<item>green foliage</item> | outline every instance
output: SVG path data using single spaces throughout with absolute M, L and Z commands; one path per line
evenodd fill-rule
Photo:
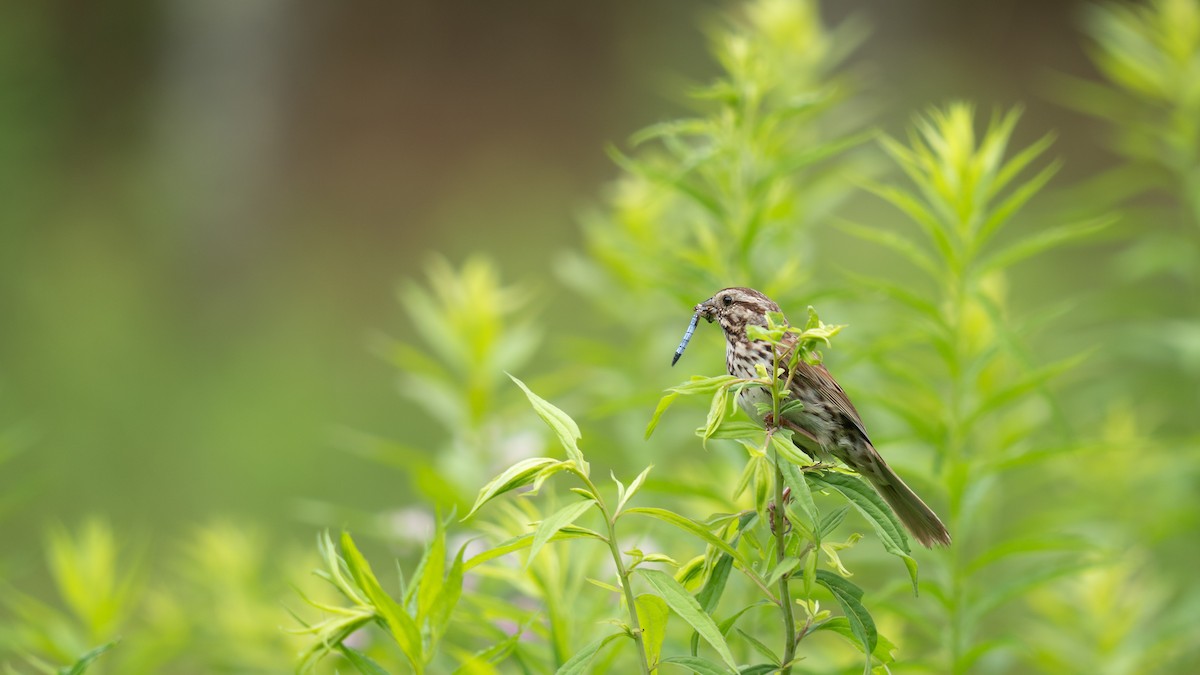
M 46 557 L 60 601 L 54 604 L 7 585 L 0 586 L 0 599 L 9 613 L 0 624 L 0 647 L 6 672 L 21 673 L 203 673 L 221 671 L 290 673 L 301 641 L 279 631 L 281 602 L 293 596 L 292 583 L 298 583 L 309 556 L 296 550 L 282 549 L 284 559 L 293 561 L 297 569 L 268 558 L 269 540 L 260 534 L 217 522 L 184 536 L 182 548 L 152 580 L 145 572 L 145 557 L 118 545 L 113 531 L 105 521 L 90 519 L 75 534 L 56 526 L 48 537 Z
M 431 422 L 398 441 L 345 431 L 339 444 L 359 456 L 399 469 L 423 500 L 430 533 L 385 514 L 351 515 L 357 537 L 320 535 L 315 558 L 276 547 L 260 533 L 220 523 L 183 536 L 180 556 L 151 576 L 138 547 L 122 547 L 102 521 L 48 531 L 47 560 L 57 600 L 3 583 L 0 656 L 8 672 L 248 672 L 471 673 L 787 673 L 800 663 L 805 672 L 1182 672 L 1197 656 L 1193 625 L 1200 595 L 1186 589 L 1195 555 L 1196 422 L 1183 396 L 1194 396 L 1199 257 L 1200 7 L 1192 0 L 1095 5 L 1084 14 L 1093 58 L 1108 85 L 1058 77 L 1055 98 L 1104 122 L 1121 165 L 1064 189 L 1049 133 L 1014 148 L 1021 114 L 1015 108 L 982 121 L 967 102 L 929 109 L 898 139 L 868 127 L 860 82 L 844 65 L 865 34 L 857 19 L 827 30 L 813 0 L 751 0 L 712 35 L 719 76 L 693 91 L 694 114 L 650 127 L 610 154 L 623 171 L 607 203 L 585 219 L 586 254 L 563 256 L 556 271 L 587 305 L 582 317 L 539 325 L 529 290 L 503 282 L 497 265 L 481 254 L 455 266 L 440 258 L 399 293 L 412 338 L 377 341 L 377 351 L 398 370 L 400 393 Z M 947 519 L 955 541 L 947 551 L 912 550 L 907 533 L 879 495 L 851 471 L 813 462 L 781 427 L 753 423 L 733 404 L 743 387 L 762 387 L 772 395 L 761 411 L 777 421 L 795 404 L 779 368 L 817 362 L 836 335 L 839 349 L 829 357 L 885 456 Z M 662 395 L 677 316 L 717 287 L 754 285 L 791 310 L 813 304 L 856 327 L 844 337 L 810 310 L 802 327 L 774 315 L 750 337 L 775 345 L 776 363 L 751 378 L 694 374 Z M 1022 284 L 1040 284 L 1039 265 L 1069 262 L 1066 246 L 1102 237 L 1126 238 L 1115 279 L 1188 292 L 1153 296 L 1170 309 L 1123 302 L 1120 316 L 1098 326 L 1054 310 L 1036 316 Z M 1141 363 L 1172 369 L 1170 393 L 1139 386 L 1137 369 L 1086 356 L 1118 343 Z M 717 333 L 700 329 L 689 361 L 701 374 L 718 372 Z M 291 631 L 279 631 L 281 598 L 296 598 L 304 599 Z M 27 560 L 6 551 L 0 561 L 6 579 Z M 316 585 L 301 584 L 292 573 L 316 565 Z M 411 560 L 398 539 L 428 539 Z M 1102 263 L 1089 260 L 1091 278 L 1106 278 Z M 1109 211 L 1125 210 L 1118 230 Z
M 736 284 L 755 287 L 773 297 L 788 301 L 812 275 L 812 251 L 807 232 L 849 194 L 849 186 L 838 174 L 846 168 L 843 153 L 869 139 L 859 105 L 852 101 L 856 80 L 838 68 L 867 36 L 862 22 L 850 19 L 831 31 L 823 25 L 816 1 L 761 0 L 747 3 L 739 17 L 713 36 L 713 52 L 723 71 L 713 82 L 689 92 L 702 114 L 652 126 L 633 136 L 634 156 L 613 148 L 610 153 L 625 173 L 616 186 L 610 210 L 585 222 L 590 254 L 609 279 L 599 279 L 581 269 L 594 263 L 578 261 L 568 273 L 600 307 L 611 308 L 615 297 L 599 297 L 609 282 L 666 294 L 679 303 L 694 304 L 698 289 L 715 289 Z
M 867 188 L 909 217 L 924 241 L 924 247 L 906 240 L 904 247 L 864 226 L 851 227 L 849 232 L 897 252 L 925 275 L 927 292 L 919 293 L 885 279 L 855 278 L 889 298 L 898 315 L 890 323 L 906 328 L 893 333 L 875 363 L 889 378 L 875 400 L 903 421 L 911 440 L 938 451 L 935 470 L 946 490 L 955 540 L 946 563 L 922 586 L 941 603 L 921 608 L 932 615 L 921 623 L 950 627 L 945 662 L 936 668 L 945 672 L 974 672 L 990 650 L 1007 647 L 1006 642 L 979 635 L 986 616 L 1034 589 L 1076 572 L 1089 560 L 1071 537 L 1030 537 L 1029 532 L 1047 528 L 1044 519 L 1024 523 L 1006 514 L 1004 488 L 1038 482 L 1027 472 L 1064 455 L 1079 444 L 1068 435 L 1051 433 L 1058 405 L 1045 386 L 1049 379 L 1079 361 L 1075 356 L 1050 366 L 1034 363 L 1023 346 L 1029 327 L 1016 330 L 1006 296 L 1008 267 L 1068 241 L 1085 238 L 1105 225 L 1104 219 L 1057 226 L 1002 245 L 997 236 L 1056 169 L 1054 162 L 1021 183 L 1019 178 L 1048 146 L 1045 138 L 1007 158 L 1007 147 L 1018 116 L 1015 111 L 993 118 L 981 137 L 976 140 L 974 115 L 969 105 L 955 104 L 918 119 L 907 145 L 887 137 L 882 146 L 912 182 L 913 189 L 868 184 Z M 903 361 L 888 357 L 903 352 Z
M 348 533 L 342 533 L 340 542 L 343 555 L 338 554 L 328 533 L 319 540 L 324 566 L 317 574 L 335 588 L 351 605 L 346 607 L 309 600 L 309 604 L 331 616 L 300 631 L 311 635 L 312 643 L 302 657 L 299 668 L 300 672 L 311 672 L 320 659 L 335 651 L 343 655 L 363 673 L 369 675 L 380 668 L 373 659 L 345 644 L 352 635 L 373 623 L 381 627 L 396 645 L 413 673 L 423 673 L 436 654 L 462 591 L 465 548 L 460 548 L 448 570 L 445 566 L 446 544 L 445 529 L 439 524 L 426 552 L 405 585 L 402 577 L 399 600 L 387 593 Z

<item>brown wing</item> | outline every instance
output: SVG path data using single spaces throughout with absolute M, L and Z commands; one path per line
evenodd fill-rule
M 801 360 L 797 365 L 793 380 L 793 386 L 799 385 L 812 388 L 820 392 L 823 398 L 832 405 L 833 409 L 852 423 L 862 435 L 864 439 L 869 441 L 869 437 L 860 416 L 844 391 L 823 365 L 811 365 Z

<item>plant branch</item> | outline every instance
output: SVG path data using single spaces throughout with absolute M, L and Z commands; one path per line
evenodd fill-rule
M 573 473 L 580 477 L 594 497 L 605 521 L 607 532 L 606 540 L 617 571 L 629 614 L 631 633 L 637 647 L 638 655 L 637 660 L 643 675 L 651 675 L 651 669 L 648 660 L 636 605 L 636 600 L 630 583 L 631 571 L 625 565 L 622 553 L 617 543 L 615 518 L 610 513 L 597 488 L 587 475 L 577 469 L 572 469 Z
M 797 644 L 795 622 L 789 584 L 791 573 L 784 573 L 779 580 L 779 602 L 783 615 L 785 631 L 785 641 L 783 657 L 783 665 L 780 671 L 781 675 L 789 675 Z M 782 563 L 786 556 L 786 510 L 783 503 L 783 490 L 784 476 L 778 464 L 780 457 L 775 452 L 775 486 L 776 516 L 773 523 L 773 532 L 776 542 L 776 564 Z

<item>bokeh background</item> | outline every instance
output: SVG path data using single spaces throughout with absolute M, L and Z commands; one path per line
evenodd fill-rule
M 316 497 L 374 508 L 398 501 L 392 478 L 331 452 L 327 434 L 338 425 L 368 429 L 420 444 L 429 432 L 393 394 L 392 372 L 367 349 L 373 332 L 403 336 L 407 328 L 393 291 L 436 251 L 455 261 L 476 250 L 489 253 L 509 277 L 552 287 L 552 255 L 581 244 L 577 217 L 618 173 L 603 148 L 684 109 L 683 88 L 716 72 L 703 33 L 722 3 L 660 2 L 606 4 L 381 2 L 365 5 L 229 1 L 80 6 L 76 3 L 5 3 L 3 22 L 3 176 L 0 383 L 5 421 L 32 434 L 36 448 L 6 472 L 38 483 L 36 495 L 5 528 L 11 546 L 32 546 L 45 522 L 102 513 L 135 528 L 166 529 L 216 512 L 291 523 L 292 500 Z M 825 10 L 831 21 L 854 11 L 869 14 L 875 32 L 857 57 L 873 68 L 894 130 L 925 105 L 959 97 L 995 105 L 1026 104 L 1025 134 L 1057 129 L 1068 172 L 1103 160 L 1085 126 L 1044 100 L 1038 79 L 1051 69 L 1087 74 L 1071 3 L 834 3 Z M 556 311 L 570 312 L 571 300 L 549 294 Z
M 439 448 L 445 432 L 396 393 L 396 371 L 372 350 L 381 334 L 415 342 L 417 335 L 395 292 L 407 280 L 421 280 L 433 254 L 457 264 L 476 251 L 489 255 L 504 278 L 532 289 L 549 346 L 558 327 L 585 321 L 587 306 L 560 285 L 555 262 L 563 252 L 584 249 L 581 214 L 600 207 L 619 170 L 604 150 L 609 143 L 626 149 L 635 130 L 690 110 L 687 87 L 717 74 L 706 36 L 735 3 L 658 0 L 619 3 L 378 1 L 363 3 L 167 0 L 119 3 L 13 2 L 0 3 L 0 428 L 15 454 L 0 467 L 5 509 L 0 524 L 0 577 L 29 592 L 50 594 L 42 554 L 47 528 L 73 528 L 92 515 L 109 519 L 122 544 L 155 552 L 191 528 L 218 518 L 257 528 L 269 541 L 306 544 L 315 532 L 417 502 L 403 469 L 385 470 L 337 447 L 344 430 L 362 430 L 418 448 Z M 1019 104 L 1025 109 L 1013 146 L 1056 132 L 1052 155 L 1065 160 L 1055 184 L 1065 188 L 1123 163 L 1114 127 L 1062 104 L 1059 74 L 1101 83 L 1084 31 L 1086 3 L 997 0 L 992 2 L 839 0 L 821 8 L 829 24 L 860 16 L 870 35 L 848 62 L 865 84 L 874 125 L 900 136 L 916 111 L 954 99 L 972 100 L 982 112 Z M 1080 381 L 1091 389 L 1076 404 L 1101 410 L 1115 400 L 1144 402 L 1154 426 L 1172 439 L 1194 438 L 1198 349 L 1194 258 L 1154 263 L 1171 245 L 1128 256 L 1135 229 L 1083 251 L 1064 254 L 1013 280 L 1013 293 L 1036 307 L 1055 298 L 1081 297 L 1069 336 L 1080 348 L 1103 348 Z M 1191 498 L 1198 487 L 1194 446 L 1174 449 L 1187 460 L 1172 493 Z M 1170 538 L 1198 521 L 1191 503 L 1180 506 Z M 662 321 L 683 330 L 688 309 L 663 307 Z M 849 260 L 853 240 L 832 235 L 828 249 Z M 1135 507 L 1145 486 L 1132 485 L 1112 494 Z M 1099 374 L 1141 368 L 1110 387 Z M 1153 210 L 1166 197 L 1150 195 L 1128 208 Z M 679 378 L 666 374 L 649 385 L 649 397 Z M 1106 326 L 1094 344 L 1077 344 L 1096 325 Z M 1194 544 L 1160 551 L 1169 558 L 1197 550 Z M 1147 334 L 1168 331 L 1169 354 Z M 1137 464 L 1140 448 L 1130 447 L 1123 460 Z M 1129 352 L 1149 357 L 1130 367 Z

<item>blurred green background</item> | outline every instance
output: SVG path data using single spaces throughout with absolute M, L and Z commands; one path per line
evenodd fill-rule
M 339 425 L 375 431 L 420 447 L 435 433 L 394 396 L 391 371 L 366 349 L 372 332 L 409 336 L 393 292 L 398 280 L 417 276 L 431 251 L 456 261 L 477 250 L 494 255 L 507 276 L 552 288 L 552 255 L 581 242 L 576 218 L 617 172 L 602 150 L 648 124 L 680 113 L 684 83 L 715 73 L 702 29 L 722 3 L 384 2 L 357 4 L 225 1 L 108 4 L 6 3 L 0 10 L 0 257 L 0 413 L 7 424 L 30 432 L 34 448 L 6 471 L 10 483 L 38 482 L 36 496 L 3 526 L 10 548 L 35 547 L 46 521 L 73 522 L 85 514 L 106 513 L 122 526 L 162 532 L 213 513 L 257 518 L 281 527 L 293 524 L 293 500 L 315 498 L 373 509 L 403 501 L 396 479 L 330 449 L 329 433 Z M 1050 69 L 1088 75 L 1069 3 L 998 2 L 975 6 L 950 2 L 830 3 L 829 19 L 866 11 L 875 31 L 856 59 L 870 65 L 895 129 L 926 103 L 961 97 L 988 104 L 1026 103 L 1025 134 L 1057 128 L 1068 173 L 1103 159 L 1085 127 L 1041 96 L 1038 79 Z M 572 321 L 570 298 L 546 293 L 557 321 Z
M 18 453 L 0 465 L 5 511 L 0 517 L 0 576 L 30 590 L 48 586 L 42 570 L 46 527 L 75 527 L 89 515 L 109 518 L 122 539 L 151 550 L 216 517 L 256 527 L 278 541 L 307 542 L 313 531 L 414 502 L 404 471 L 384 471 L 335 447 L 342 429 L 362 430 L 418 448 L 439 448 L 446 434 L 396 393 L 396 371 L 370 350 L 378 335 L 417 340 L 396 296 L 398 282 L 423 278 L 432 253 L 458 264 L 475 251 L 494 258 L 503 277 L 532 289 L 555 358 L 569 354 L 554 329 L 586 320 L 587 307 L 561 288 L 555 262 L 564 251 L 584 249 L 580 215 L 599 204 L 619 171 L 603 150 L 610 142 L 624 149 L 635 130 L 687 111 L 686 87 L 716 75 L 704 32 L 734 3 L 657 0 L 618 3 L 478 2 L 329 3 L 166 0 L 116 3 L 18 2 L 0 3 L 0 429 Z M 1086 85 L 1106 79 L 1089 56 L 1085 2 L 837 1 L 822 7 L 829 24 L 861 16 L 871 35 L 850 58 L 875 125 L 900 137 L 915 111 L 953 99 L 969 99 L 982 111 L 1019 104 L 1026 108 L 1012 145 L 1022 148 L 1050 130 L 1058 135 L 1050 154 L 1064 160 L 1053 197 L 1061 213 L 1086 193 L 1085 211 L 1133 194 L 1118 233 L 1086 250 L 1061 254 L 1010 279 L 1014 297 L 1038 310 L 1068 299 L 1067 332 L 1043 346 L 1056 356 L 1099 346 L 1072 406 L 1094 413 L 1137 401 L 1151 432 L 1185 459 L 1167 493 L 1182 496 L 1170 526 L 1149 527 L 1148 546 L 1180 565 L 1197 546 L 1170 542 L 1200 520 L 1193 500 L 1200 487 L 1195 448 L 1200 342 L 1196 246 L 1200 230 L 1138 229 L 1175 203 L 1160 193 L 1137 194 L 1162 172 L 1139 164 L 1120 174 L 1138 140 L 1121 137 L 1123 126 L 1083 114 Z M 842 235 L 827 234 L 822 249 L 887 277 L 891 260 Z M 655 308 L 671 333 L 687 324 L 686 304 Z M 679 379 L 676 372 L 647 385 L 650 396 Z M 1139 447 L 1130 447 L 1124 461 L 1140 462 Z M 869 324 L 870 307 L 853 317 Z M 661 345 L 664 363 L 675 344 Z

